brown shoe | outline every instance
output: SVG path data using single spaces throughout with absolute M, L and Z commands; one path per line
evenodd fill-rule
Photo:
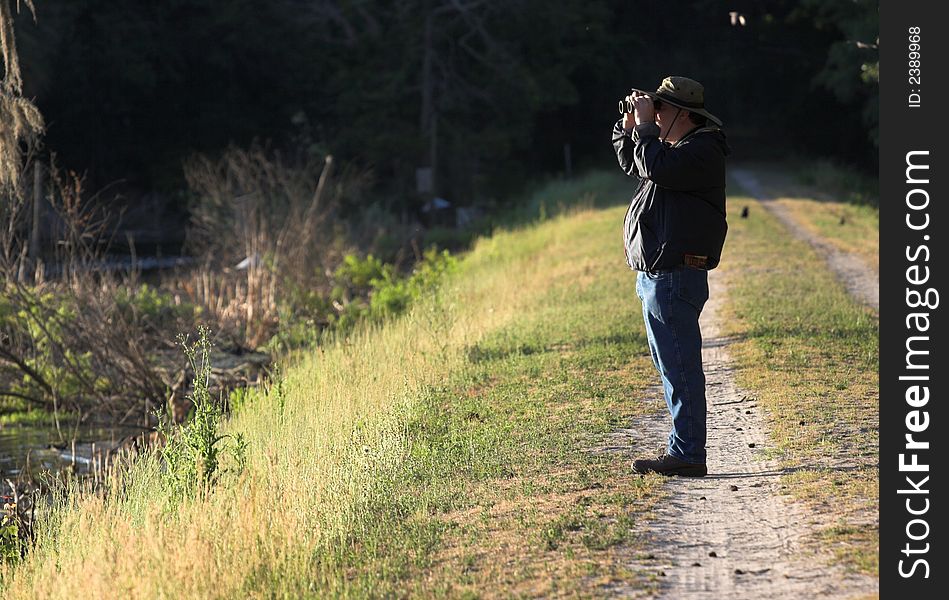
M 657 473 L 668 476 L 676 475 L 687 477 L 703 477 L 707 475 L 707 469 L 706 464 L 690 463 L 681 460 L 669 454 L 662 454 L 658 458 L 652 459 L 638 459 L 633 461 L 632 466 L 632 471 L 636 474 Z

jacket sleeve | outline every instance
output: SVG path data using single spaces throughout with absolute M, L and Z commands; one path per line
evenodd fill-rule
M 694 137 L 677 146 L 670 147 L 658 140 L 659 128 L 655 123 L 642 123 L 633 130 L 634 150 L 634 161 L 639 172 L 659 186 L 679 191 L 685 191 L 718 187 L 722 185 L 722 179 L 724 156 L 721 150 L 716 144 L 707 142 L 703 134 Z
M 634 160 L 634 142 L 629 132 L 625 131 L 622 126 L 622 118 L 614 124 L 612 136 L 612 140 L 619 164 L 622 169 L 627 175 L 635 177 L 642 177 Z

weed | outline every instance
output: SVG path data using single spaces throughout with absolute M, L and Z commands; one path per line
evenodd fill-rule
M 385 264 L 370 254 L 363 260 L 354 255 L 347 255 L 343 263 L 334 273 L 335 284 L 331 297 L 338 307 L 339 315 L 333 321 L 339 331 L 348 332 L 359 322 L 366 319 L 377 323 L 404 313 L 411 302 L 423 294 L 436 293 L 443 278 L 455 269 L 457 261 L 447 250 L 439 251 L 433 247 L 425 252 L 422 259 L 408 277 L 400 276 L 393 265 Z M 437 313 L 444 314 L 448 311 L 438 309 Z M 437 301 L 431 306 L 439 306 Z
M 202 326 L 198 328 L 198 339 L 190 345 L 187 337 L 180 336 L 179 341 L 195 375 L 193 390 L 189 397 L 194 407 L 189 422 L 176 426 L 169 416 L 160 415 L 159 431 L 167 441 L 160 451 L 165 464 L 164 479 L 171 494 L 177 498 L 191 497 L 196 493 L 205 493 L 218 481 L 223 473 L 219 471 L 222 455 L 228 455 L 234 460 L 230 470 L 235 473 L 242 471 L 245 464 L 246 444 L 242 435 L 221 434 L 219 430 L 222 417 L 220 404 L 211 397 L 208 389 L 211 373 L 210 352 L 211 348 L 210 331 Z
M 21 547 L 19 532 L 19 527 L 13 514 L 17 507 L 9 502 L 4 502 L 2 516 L 0 516 L 0 562 L 12 562 L 20 559 Z

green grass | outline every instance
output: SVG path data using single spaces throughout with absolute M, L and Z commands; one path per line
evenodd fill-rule
M 852 169 L 826 162 L 807 162 L 797 161 L 789 166 L 751 163 L 744 166 L 754 170 L 770 199 L 783 206 L 804 229 L 822 238 L 840 250 L 857 254 L 875 271 L 879 271 L 879 204 L 876 197 L 878 181 Z
M 878 182 L 875 178 L 852 167 L 824 159 L 822 160 L 804 161 L 797 165 L 796 174 L 799 181 L 805 185 L 817 189 L 842 201 L 855 205 L 866 205 L 879 208 L 879 191 Z
M 23 563 L 0 567 L 3 597 L 352 597 L 406 595 L 455 596 L 498 590 L 501 595 L 591 593 L 599 583 L 635 578 L 609 554 L 636 542 L 634 535 L 660 492 L 658 478 L 635 479 L 627 473 L 626 457 L 584 451 L 603 435 L 652 407 L 637 401 L 650 369 L 631 273 L 625 267 L 618 238 L 623 209 L 573 212 L 563 189 L 553 186 L 549 198 L 564 197 L 561 216 L 514 231 L 497 230 L 491 238 L 479 240 L 438 292 L 417 302 L 405 317 L 366 327 L 299 358 L 272 387 L 246 399 L 222 431 L 247 440 L 244 472 L 220 481 L 204 495 L 173 497 L 154 457 L 139 461 L 107 494 L 81 493 L 41 514 L 37 545 Z M 609 195 L 623 189 L 623 180 L 600 175 L 565 185 Z M 588 195 L 579 204 L 598 203 Z
M 721 267 L 728 281 L 727 333 L 739 339 L 731 352 L 739 367 L 738 384 L 754 393 L 766 411 L 772 444 L 769 452 L 795 471 L 783 479 L 792 494 L 807 501 L 831 526 L 825 532 L 826 540 L 847 539 L 837 557 L 848 567 L 872 574 L 877 574 L 878 531 L 875 519 L 877 507 L 879 322 L 876 313 L 855 303 L 809 245 L 791 237 L 778 221 L 752 199 L 736 195 L 730 198 L 730 230 Z M 752 205 L 751 218 L 741 220 L 737 214 L 743 205 Z M 856 528 L 861 535 L 838 534 Z
M 875 271 L 879 271 L 879 207 L 824 200 L 820 201 L 807 198 L 794 197 L 777 200 L 778 203 L 787 207 L 793 217 L 809 231 L 826 240 L 840 250 L 857 254 Z
M 643 529 L 641 519 L 659 496 L 657 478 L 635 479 L 628 474 L 628 457 L 584 452 L 607 434 L 654 407 L 637 400 L 651 375 L 631 273 L 611 257 L 609 240 L 623 212 L 612 210 L 575 216 L 581 226 L 556 246 L 557 259 L 545 258 L 538 268 L 552 272 L 552 286 L 515 322 L 469 348 L 464 382 L 447 388 L 439 405 L 425 414 L 448 417 L 447 429 L 476 453 L 478 469 L 454 473 L 454 502 L 445 515 L 429 517 L 428 522 L 446 524 L 442 546 L 421 581 L 442 581 L 449 596 L 489 589 L 505 594 L 593 593 L 596 584 L 632 577 L 610 553 L 620 546 L 636 543 L 634 532 Z M 449 481 L 426 478 L 425 484 L 441 490 Z
M 656 377 L 647 351 L 633 274 L 625 267 L 619 235 L 630 181 L 595 173 L 579 181 L 556 183 L 525 200 L 521 219 L 532 224 L 479 239 L 440 288 L 420 300 L 401 318 L 363 327 L 295 360 L 273 386 L 246 399 L 223 430 L 247 441 L 244 472 L 217 483 L 208 493 L 173 501 L 155 459 L 141 460 L 108 495 L 81 494 L 43 515 L 36 548 L 22 564 L 0 567 L 3 597 L 341 597 L 595 596 L 617 580 L 647 590 L 653 581 L 623 566 L 643 550 L 638 534 L 647 529 L 651 509 L 663 495 L 660 478 L 630 476 L 626 454 L 590 451 L 610 432 L 663 405 L 641 399 Z M 875 529 L 862 520 L 875 505 L 876 318 L 853 304 L 811 254 L 759 208 L 748 221 L 734 216 L 723 268 L 732 285 L 729 311 L 741 381 L 768 411 L 774 452 L 798 471 L 784 480 L 791 491 L 823 511 L 822 502 L 841 511 L 823 534 L 847 564 L 866 571 Z M 855 468 L 834 470 L 844 455 Z

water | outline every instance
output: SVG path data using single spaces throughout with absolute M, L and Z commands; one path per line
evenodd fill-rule
M 125 426 L 81 425 L 76 430 L 61 424 L 65 441 L 61 441 L 53 425 L 19 424 L 0 424 L 0 478 L 15 478 L 28 473 L 34 475 L 46 470 L 57 471 L 73 467 L 78 474 L 90 471 L 94 445 L 96 453 L 112 448 L 126 436 L 141 433 L 142 428 Z

